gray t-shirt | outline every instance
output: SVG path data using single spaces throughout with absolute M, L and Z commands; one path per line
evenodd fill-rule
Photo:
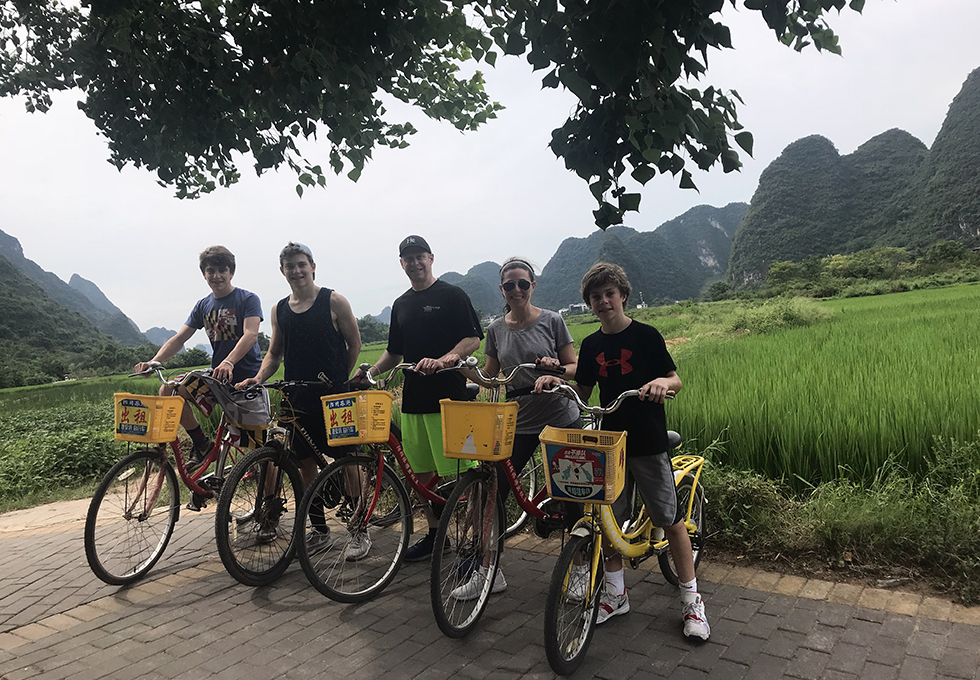
M 541 357 L 559 358 L 559 350 L 572 342 L 572 338 L 562 318 L 553 311 L 542 309 L 538 319 L 525 329 L 515 330 L 508 327 L 503 317 L 496 319 L 487 330 L 485 352 L 487 356 L 497 359 L 505 376 L 519 363 L 531 363 Z M 517 434 L 537 434 L 547 425 L 565 428 L 579 417 L 578 409 L 573 402 L 561 395 L 538 395 L 530 394 L 513 398 L 519 405 Z M 536 377 L 533 372 L 521 371 L 508 386 L 512 390 L 533 387 Z

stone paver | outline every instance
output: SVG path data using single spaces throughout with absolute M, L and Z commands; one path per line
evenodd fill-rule
M 272 587 L 254 589 L 239 585 L 225 573 L 213 546 L 213 515 L 184 512 L 165 555 L 146 579 L 129 589 L 105 586 L 92 575 L 84 558 L 82 534 L 86 502 L 73 502 L 0 516 L 0 680 L 199 679 L 405 678 L 554 678 L 543 649 L 542 626 L 547 584 L 560 543 L 523 536 L 509 544 L 503 561 L 510 587 L 492 599 L 476 630 L 462 641 L 444 637 L 434 622 L 428 596 L 428 564 L 406 564 L 386 592 L 369 602 L 345 606 L 324 598 L 311 587 L 296 564 Z M 698 579 L 712 627 L 711 641 L 698 644 L 682 638 L 676 590 L 663 581 L 652 560 L 627 575 L 632 612 L 597 629 L 585 663 L 576 676 L 627 680 L 668 677 L 725 680 L 780 678 L 849 679 L 980 680 L 980 610 L 914 594 L 817 581 L 738 566 L 703 564 Z

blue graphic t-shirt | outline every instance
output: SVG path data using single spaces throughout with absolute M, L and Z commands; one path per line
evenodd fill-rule
M 211 294 L 196 303 L 185 324 L 196 329 L 204 328 L 210 341 L 213 353 L 211 365 L 213 369 L 226 358 L 244 334 L 244 319 L 255 316 L 262 318 L 261 304 L 257 295 L 240 288 L 235 288 L 230 294 L 218 300 Z M 233 371 L 233 382 L 237 382 L 253 376 L 257 373 L 261 364 L 261 355 L 257 341 L 246 355 L 239 360 Z

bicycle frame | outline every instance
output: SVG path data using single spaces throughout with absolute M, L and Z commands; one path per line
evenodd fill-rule
M 654 527 L 644 507 L 641 508 L 639 520 L 635 529 L 624 531 L 617 521 L 610 505 L 597 506 L 593 504 L 585 504 L 585 516 L 578 521 L 572 531 L 573 534 L 579 531 L 599 532 L 622 557 L 632 560 L 642 558 L 661 553 L 668 548 L 668 542 L 665 538 L 653 539 Z M 699 478 L 705 462 L 704 457 L 684 454 L 671 458 L 676 488 L 689 473 L 694 472 L 694 487 L 698 486 Z M 694 494 L 690 496 L 687 507 L 683 515 L 683 521 L 689 534 L 696 532 L 698 528 L 691 522 Z

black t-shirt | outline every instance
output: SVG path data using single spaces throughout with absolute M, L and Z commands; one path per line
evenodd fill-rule
M 416 362 L 424 358 L 439 358 L 451 350 L 463 339 L 469 337 L 484 337 L 478 318 L 466 293 L 456 286 L 438 280 L 423 291 L 408 290 L 393 303 L 387 349 L 392 354 L 403 356 L 405 362 Z M 407 371 L 401 411 L 414 414 L 439 413 L 439 399 L 466 400 L 465 378 L 459 371 L 427 376 Z
M 575 380 L 587 388 L 599 384 L 601 405 L 606 406 L 625 390 L 638 389 L 651 380 L 666 376 L 677 369 L 660 333 L 653 327 L 634 320 L 621 332 L 608 335 L 599 330 L 589 336 L 582 342 Z M 664 405 L 629 397 L 615 413 L 604 416 L 602 430 L 627 431 L 627 456 L 653 455 L 667 450 L 666 420 Z

